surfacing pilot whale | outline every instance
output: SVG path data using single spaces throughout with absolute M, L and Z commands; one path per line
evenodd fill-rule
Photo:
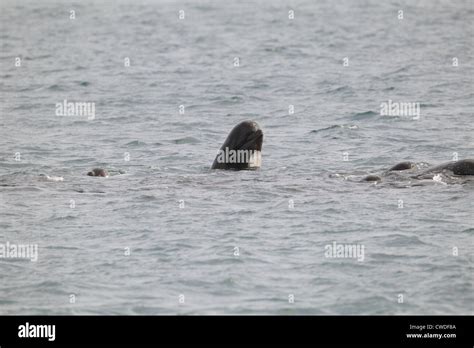
M 449 162 L 433 167 L 429 168 L 419 175 L 442 173 L 446 171 L 451 171 L 454 175 L 463 176 L 470 175 L 474 175 L 474 159 L 465 159 L 463 160 L 453 161 Z
M 414 179 L 418 179 L 435 174 L 447 173 L 451 173 L 456 176 L 469 176 L 474 175 L 474 159 L 465 159 L 463 160 L 453 161 L 444 163 L 424 170 L 420 173 L 412 173 L 414 174 L 409 176 Z M 406 161 L 397 164 L 384 173 L 385 175 L 391 172 L 395 172 L 408 171 L 415 168 L 416 170 L 416 164 Z M 377 182 L 382 180 L 381 176 L 371 174 L 365 177 L 362 181 L 377 181 Z
M 229 134 L 219 151 L 210 169 L 242 170 L 255 169 L 261 168 L 261 155 L 263 139 L 263 133 L 258 124 L 253 121 L 243 121 L 235 126 Z
M 460 176 L 470 175 L 474 175 L 474 159 L 465 159 L 463 160 L 453 161 L 444 163 L 427 169 L 422 172 L 418 176 L 429 174 L 437 174 L 445 172 L 451 172 L 455 175 Z M 413 162 L 402 162 L 389 169 L 389 171 L 400 171 L 410 169 L 416 166 Z
M 95 168 L 86 174 L 89 176 L 107 177 L 109 176 L 109 174 L 106 169 L 100 168 Z

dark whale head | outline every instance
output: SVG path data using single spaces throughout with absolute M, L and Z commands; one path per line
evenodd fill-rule
M 363 177 L 363 181 L 373 182 L 377 182 L 381 181 L 381 178 L 379 176 L 375 175 L 369 175 L 364 178 Z
M 109 176 L 107 171 L 104 169 L 100 168 L 96 168 L 86 174 L 89 176 L 94 176 L 107 177 Z
M 412 162 L 406 161 L 407 162 L 402 162 L 397 164 L 389 169 L 389 171 L 399 171 L 406 170 L 410 169 L 414 167 L 414 165 Z
M 243 121 L 234 127 L 220 149 L 212 165 L 211 169 L 232 169 L 236 170 L 249 169 L 258 169 L 261 165 L 261 154 L 263 139 L 263 133 L 258 124 L 253 121 Z

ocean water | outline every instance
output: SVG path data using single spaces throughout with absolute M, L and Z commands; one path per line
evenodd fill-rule
M 360 181 L 367 174 L 378 174 L 400 161 L 411 160 L 421 168 L 460 158 L 473 158 L 473 5 L 471 1 L 232 1 L 22 1 L 0 0 L 0 243 L 38 245 L 37 260 L 9 257 L 0 258 L 0 314 L 473 314 L 473 179 L 444 177 L 416 181 L 401 175 L 376 184 Z M 257 120 L 264 133 L 262 168 L 256 171 L 210 171 L 215 154 L 234 125 L 245 119 Z M 388 101 L 420 104 L 420 117 L 382 116 L 380 104 Z M 64 101 L 96 103 L 94 117 L 56 115 L 56 104 Z M 335 245 L 357 245 L 358 257 L 329 257 L 327 250 Z M 88 177 L 86 173 L 97 166 L 109 169 L 109 178 Z

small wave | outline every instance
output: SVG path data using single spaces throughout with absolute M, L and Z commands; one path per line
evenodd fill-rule
M 66 246 L 58 245 L 47 245 L 49 246 L 45 246 L 44 249 L 55 250 L 81 250 L 77 247 Z
M 264 51 L 267 52 L 278 53 L 287 51 L 287 47 L 283 46 L 276 46 L 274 47 L 268 47 L 264 48 Z
M 328 130 L 335 129 L 348 129 L 352 130 L 360 128 L 356 125 L 347 124 L 343 124 L 341 125 L 331 125 L 331 126 L 315 130 L 310 131 L 310 133 L 317 133 Z
M 177 144 L 194 144 L 199 143 L 199 139 L 192 137 L 183 137 L 185 138 L 181 138 L 173 140 L 174 143 Z
M 35 104 L 31 103 L 32 104 L 26 103 L 25 104 L 21 104 L 13 108 L 13 110 L 30 110 L 35 108 L 36 106 Z M 25 89 L 27 90 L 22 90 L 23 93 L 23 91 L 27 91 L 30 89 Z
M 167 309 L 163 307 L 159 307 L 153 306 L 155 307 L 145 306 L 137 306 L 131 308 L 132 314 L 143 315 L 155 315 L 160 314 L 167 313 Z M 121 308 L 117 308 L 117 313 L 122 313 L 122 308 L 120 307 Z
M 349 93 L 353 93 L 353 89 L 351 87 L 347 86 L 342 86 L 326 91 L 327 94 L 331 94 L 344 93 L 348 92 Z
M 378 115 L 379 114 L 373 111 L 369 110 L 370 111 L 360 112 L 353 115 L 352 114 L 352 118 L 358 120 L 362 119 L 366 119 L 371 118 Z
M 44 59 L 52 57 L 54 57 L 50 54 L 43 54 L 45 55 L 40 55 L 33 58 L 30 60 L 35 60 L 35 59 L 39 60 L 40 59 Z
M 209 265 L 207 266 L 214 265 L 220 265 L 218 266 L 227 265 L 232 265 L 244 263 L 243 259 L 232 257 L 234 258 L 211 258 L 204 260 L 198 260 L 194 261 L 195 266 L 196 265 Z
M 135 141 L 131 141 L 125 144 L 127 146 L 132 146 L 147 145 L 147 144 L 143 142 L 138 140 L 133 140 Z
M 72 221 L 78 218 L 77 216 L 67 215 L 63 216 L 54 216 L 48 219 L 48 221 Z
M 1 299 L 0 300 L 0 305 L 10 305 L 14 304 L 19 303 L 17 300 Z
M 372 253 L 371 252 L 370 257 L 376 261 L 393 261 L 397 259 L 405 259 L 411 256 L 404 254 L 382 253 Z
M 62 289 L 63 285 L 62 283 L 55 281 L 47 280 L 45 280 L 33 285 L 35 286 L 34 287 L 35 291 L 59 289 Z M 54 292 L 61 292 L 58 290 L 54 290 Z
M 158 198 L 154 195 L 151 195 L 145 194 L 143 195 L 142 195 L 138 198 L 142 201 L 153 201 L 157 199 Z
M 426 103 L 421 103 L 420 106 L 420 108 L 431 108 L 435 107 L 444 106 L 440 104 Z
M 65 89 L 65 88 L 57 84 L 54 84 L 52 85 L 48 87 L 47 86 L 47 90 L 56 91 L 64 91 Z
M 426 245 L 426 243 L 416 236 L 410 236 L 402 235 L 398 234 L 398 235 L 387 236 L 386 239 L 387 239 L 387 243 L 385 243 L 389 246 L 400 246 L 398 247 L 405 246 L 422 245 Z
M 397 74 L 403 73 L 408 71 L 411 67 L 412 66 L 408 65 L 397 69 L 393 71 L 385 73 L 384 76 L 399 75 Z
M 213 102 L 219 105 L 231 105 L 241 103 L 244 101 L 244 98 L 239 96 L 233 96 L 229 98 L 224 98 L 218 97 L 220 98 L 213 98 L 216 100 Z
M 52 176 L 41 174 L 40 175 L 40 179 L 41 179 L 45 181 L 49 181 L 56 182 L 64 181 L 64 178 L 59 176 Z

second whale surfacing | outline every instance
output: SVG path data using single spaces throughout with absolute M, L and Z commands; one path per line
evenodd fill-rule
M 411 162 L 407 161 L 403 162 L 401 162 L 390 168 L 389 171 L 398 171 L 407 170 L 412 168 L 416 165 Z
M 440 173 L 445 171 L 449 171 L 456 175 L 461 176 L 470 175 L 474 175 L 474 159 L 465 159 L 463 160 L 453 161 L 449 162 L 427 169 L 423 174 Z
M 474 174 L 474 159 L 466 159 L 462 160 L 448 162 L 435 166 L 427 168 L 421 172 L 413 172 L 412 169 L 417 170 L 417 165 L 411 162 L 402 162 L 397 164 L 384 173 L 382 176 L 386 178 L 388 174 L 395 172 L 409 172 L 406 177 L 412 179 L 424 179 L 429 178 L 435 175 L 444 173 L 445 174 L 452 178 L 456 177 L 473 176 Z M 362 181 L 374 181 L 379 182 L 383 179 L 381 176 L 373 175 L 369 175 L 362 179 Z
M 235 126 L 229 134 L 219 151 L 210 169 L 244 170 L 261 168 L 261 155 L 263 140 L 263 133 L 258 124 L 253 121 L 243 121 Z
M 102 168 L 95 168 L 86 174 L 89 176 L 106 177 L 108 177 L 109 176 L 108 171 Z

